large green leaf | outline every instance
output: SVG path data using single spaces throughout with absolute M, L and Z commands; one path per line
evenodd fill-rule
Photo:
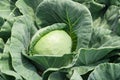
M 88 47 L 88 46 L 91 36 L 92 28 L 91 30 L 92 24 L 92 19 L 91 15 L 89 11 L 84 5 L 74 2 L 70 0 L 45 0 L 38 6 L 37 11 L 37 13 L 36 14 L 38 18 L 42 21 L 42 27 L 56 23 L 66 23 L 68 25 L 67 30 L 67 31 L 71 37 L 73 41 L 73 49 L 76 49 L 77 50 L 82 47 Z M 77 42 L 77 47 L 76 45 Z M 77 39 L 76 37 L 77 35 Z
M 12 65 L 15 71 L 19 74 L 25 79 L 27 80 L 31 80 L 35 79 L 37 80 L 41 80 L 41 78 L 37 73 L 35 68 L 22 54 L 22 53 L 25 54 L 26 54 L 26 53 L 28 49 L 29 44 L 31 36 L 32 33 L 34 32 L 32 28 L 34 27 L 34 25 L 32 21 L 32 19 L 27 16 L 21 16 L 23 17 L 19 17 L 19 18 L 14 24 L 12 30 L 11 40 L 10 49 L 10 53 L 12 60 Z
M 5 45 L 4 49 L 3 54 L 0 55 L 0 71 L 3 76 L 8 80 L 9 79 L 14 80 L 12 79 L 17 80 L 23 80 L 21 76 L 14 71 L 13 70 L 11 62 L 11 58 L 9 54 L 9 51 L 10 41 L 9 39 Z M 0 78 L 0 80 L 1 80 L 1 79 Z
M 78 57 L 75 63 L 75 65 L 79 66 L 80 65 L 87 65 L 85 66 L 93 65 L 97 63 L 98 63 L 99 59 L 100 60 L 108 54 L 110 54 L 108 53 L 114 49 L 112 48 L 97 48 L 99 49 L 95 48 L 90 48 L 92 49 L 80 49 L 77 57 Z
M 120 64 L 108 63 L 106 64 L 102 64 L 96 67 L 94 71 L 90 74 L 88 80 L 120 80 L 120 71 L 119 73 L 120 68 Z
M 40 55 L 35 55 L 27 57 L 29 58 L 36 63 L 34 63 L 39 69 L 43 69 L 44 70 L 50 68 L 59 68 L 64 66 L 68 66 L 72 61 L 73 57 L 73 54 L 66 54 L 62 56 L 46 56 L 42 55 L 44 56 Z M 52 62 L 52 63 L 51 64 L 51 62 Z

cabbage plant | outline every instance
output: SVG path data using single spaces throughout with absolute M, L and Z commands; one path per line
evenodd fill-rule
M 0 0 L 0 80 L 120 80 L 120 23 L 120 0 Z
M 48 26 L 44 28 L 42 28 L 35 33 L 32 38 L 30 42 L 29 48 L 29 52 L 27 57 L 33 61 L 37 63 L 35 64 L 38 68 L 39 65 L 39 69 L 43 69 L 44 70 L 48 68 L 56 68 L 60 67 L 59 68 L 63 66 L 67 66 L 71 62 L 73 58 L 72 49 L 72 40 L 71 38 L 65 29 L 67 26 L 66 24 L 62 23 L 59 23 L 55 24 Z M 43 62 L 43 60 L 45 57 L 46 63 Z M 64 62 L 64 63 L 62 62 L 63 60 Z M 54 63 L 51 63 L 52 62 Z

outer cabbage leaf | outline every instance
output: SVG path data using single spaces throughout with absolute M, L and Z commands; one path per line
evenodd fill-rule
M 0 56 L 0 70 L 1 74 L 0 75 L 3 75 L 6 80 L 10 79 L 15 80 L 23 80 L 22 77 L 13 70 L 11 62 L 11 58 L 9 54 L 9 50 L 10 40 L 8 40 L 4 47 L 3 55 L 2 53 Z M 0 80 L 1 80 L 1 79 L 0 78 Z
M 109 57 L 103 58 L 106 56 L 110 54 L 110 52 L 116 49 L 120 49 L 120 37 L 116 36 L 112 37 L 107 37 L 106 41 L 104 41 L 104 43 L 100 45 L 98 43 L 99 47 L 94 48 L 90 48 L 86 49 L 84 48 L 79 50 L 78 54 L 77 55 L 78 59 L 77 57 L 76 62 L 75 64 L 80 65 L 88 65 L 86 66 L 92 65 L 98 63 L 96 64 L 103 62 L 106 62 L 106 59 Z M 105 38 L 102 39 L 105 40 Z M 103 37 L 105 36 L 100 36 Z M 105 58 L 105 61 L 104 60 Z
M 120 74 L 119 70 L 120 68 L 120 64 L 108 63 L 104 63 L 106 64 L 102 64 L 96 67 L 94 71 L 90 74 L 88 80 L 120 80 Z
M 36 69 L 35 68 L 22 54 L 26 54 L 28 49 L 29 44 L 31 36 L 32 36 L 33 32 L 37 31 L 36 30 L 32 28 L 35 28 L 33 22 L 31 18 L 27 16 L 21 16 L 14 24 L 12 30 L 11 40 L 10 47 L 10 54 L 12 59 L 12 63 L 13 69 L 25 79 L 27 80 L 31 80 L 35 79 L 37 80 L 41 80 L 41 77 L 36 73 Z
M 34 63 L 37 67 L 38 68 L 44 70 L 50 68 L 59 68 L 64 66 L 68 66 L 72 61 L 74 55 L 72 54 L 66 54 L 62 56 L 46 56 L 36 55 L 30 56 L 27 58 L 29 58 L 36 63 Z M 52 62 L 52 63 L 51 64 L 51 62 Z
M 97 48 L 92 48 L 90 49 L 80 49 L 78 55 L 77 53 L 77 58 L 75 64 L 76 65 L 78 66 L 81 65 L 89 66 L 98 64 L 99 59 L 100 60 L 108 54 L 110 54 L 108 53 L 114 49 L 112 48 L 101 48 L 95 49 Z
M 36 14 L 38 18 L 42 23 L 41 25 L 45 27 L 46 25 L 50 25 L 56 23 L 65 23 L 69 26 L 66 29 L 69 34 L 71 37 L 73 41 L 73 47 L 74 45 L 73 50 L 77 49 L 75 50 L 77 50 L 82 47 L 88 47 L 89 42 L 91 37 L 92 30 L 91 26 L 92 28 L 92 19 L 91 15 L 89 11 L 84 5 L 68 0 L 45 0 L 41 3 L 40 4 L 37 9 L 37 13 Z

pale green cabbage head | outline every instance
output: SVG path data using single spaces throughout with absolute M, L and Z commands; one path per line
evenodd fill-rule
M 63 30 L 54 30 L 50 32 L 45 35 L 38 40 L 40 41 L 37 41 L 37 42 L 33 48 L 33 50 L 35 54 L 46 55 L 60 55 L 67 54 L 71 52 L 72 45 L 72 41 L 70 36 Z

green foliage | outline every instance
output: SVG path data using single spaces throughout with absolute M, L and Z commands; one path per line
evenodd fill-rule
M 120 0 L 0 0 L 0 80 L 120 80 L 120 71 L 119 73 L 120 67 Z M 36 44 L 43 38 L 48 34 L 55 31 L 63 31 L 64 34 L 59 32 L 59 35 L 64 35 L 65 37 L 60 40 L 59 44 L 54 44 L 55 40 L 49 41 L 45 39 L 39 44 Z M 50 49 L 44 49 L 42 53 L 46 53 L 44 55 L 39 52 L 43 47 L 46 48 L 45 46 Z M 37 53 L 40 53 L 35 55 L 36 51 L 33 50 L 38 48 Z M 52 49 L 52 54 L 48 50 Z M 58 35 L 55 39 L 59 39 Z M 57 54 L 62 52 L 62 55 Z M 58 33 L 53 33 L 54 35 Z M 54 50 L 53 48 L 58 48 Z M 48 35 L 48 37 L 52 35 Z

